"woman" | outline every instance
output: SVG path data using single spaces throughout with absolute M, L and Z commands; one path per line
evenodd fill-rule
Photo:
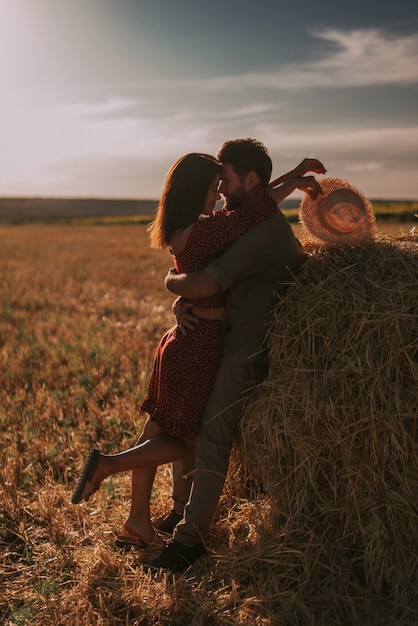
M 92 450 L 73 494 L 72 502 L 76 504 L 89 498 L 99 487 L 102 480 L 115 473 L 132 470 L 132 498 L 131 511 L 124 529 L 137 540 L 148 544 L 157 542 L 157 535 L 150 519 L 150 496 L 157 466 L 191 456 L 199 425 L 199 418 L 211 389 L 221 353 L 226 324 L 225 295 L 220 293 L 210 297 L 193 301 L 191 312 L 200 319 L 195 331 L 185 335 L 176 327 L 167 331 L 159 343 L 147 395 L 141 408 L 149 414 L 149 419 L 135 447 L 115 455 L 103 455 L 97 450 Z M 152 248 L 170 248 L 176 270 L 181 273 L 202 269 L 248 229 L 273 216 L 277 209 L 275 201 L 267 196 L 254 207 L 254 201 L 244 202 L 237 210 L 213 212 L 219 199 L 220 165 L 213 156 L 193 153 L 180 158 L 168 172 L 155 219 L 150 228 Z

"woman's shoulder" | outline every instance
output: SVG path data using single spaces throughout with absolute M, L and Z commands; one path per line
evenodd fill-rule
M 170 243 L 170 253 L 176 256 L 182 252 L 186 245 L 192 231 L 194 227 L 194 224 L 190 224 L 189 226 L 184 229 L 179 229 L 174 232 L 171 238 Z

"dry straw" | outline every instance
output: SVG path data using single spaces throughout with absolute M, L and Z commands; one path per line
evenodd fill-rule
M 361 191 L 344 179 L 336 178 L 325 178 L 320 181 L 322 192 L 315 199 L 306 194 L 302 200 L 299 211 L 300 221 L 305 229 L 313 238 L 322 242 L 346 244 L 354 246 L 367 243 L 373 239 L 376 233 L 375 218 L 372 204 Z
M 241 431 L 249 473 L 264 486 L 270 500 L 270 525 L 278 531 L 274 543 L 264 524 L 259 526 L 259 558 L 274 568 L 279 604 L 293 615 L 292 623 L 355 624 L 416 624 L 418 619 L 418 405 L 417 394 L 418 370 L 418 278 L 417 239 L 409 235 L 399 240 L 381 238 L 365 246 L 354 248 L 307 243 L 311 254 L 285 298 L 276 308 L 270 332 L 270 371 L 268 379 L 254 391 L 247 404 Z

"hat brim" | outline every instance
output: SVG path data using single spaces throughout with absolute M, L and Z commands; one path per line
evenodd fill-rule
M 372 205 L 364 194 L 344 179 L 336 178 L 326 178 L 319 181 L 323 192 L 314 200 L 309 195 L 305 195 L 300 205 L 299 214 L 300 221 L 305 230 L 314 238 L 327 243 L 354 245 L 358 245 L 372 240 L 376 232 L 375 223 L 375 217 Z M 332 198 L 333 208 L 337 210 L 337 215 L 330 212 L 329 199 Z

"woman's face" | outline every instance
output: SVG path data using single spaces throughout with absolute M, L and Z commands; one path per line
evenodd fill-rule
M 221 175 L 217 174 L 214 179 L 208 191 L 204 204 L 202 211 L 202 214 L 209 215 L 213 212 L 217 201 L 221 198 L 221 196 L 218 189 L 220 181 L 220 176 Z

